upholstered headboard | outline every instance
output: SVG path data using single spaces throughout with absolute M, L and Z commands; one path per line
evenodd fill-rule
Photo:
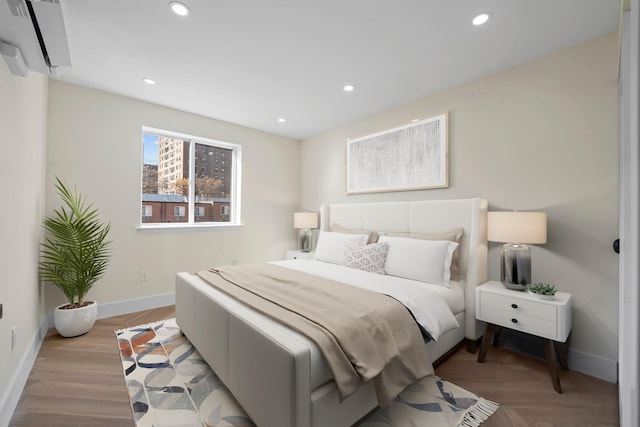
M 333 223 L 348 228 L 375 231 L 433 234 L 461 227 L 465 230 L 460 243 L 459 269 L 460 279 L 465 282 L 465 337 L 475 340 L 480 337 L 483 332 L 475 320 L 475 287 L 487 281 L 487 219 L 488 201 L 481 198 L 461 199 L 397 202 L 354 203 L 340 204 L 325 204 L 321 206 L 321 230 L 328 231 Z

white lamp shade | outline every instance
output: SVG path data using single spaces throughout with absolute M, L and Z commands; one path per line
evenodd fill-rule
M 511 243 L 536 244 L 544 244 L 547 240 L 547 229 L 546 212 L 511 211 L 504 212 L 488 212 L 488 240 L 496 242 Z
M 318 214 L 311 212 L 294 212 L 294 228 L 299 229 L 310 229 L 318 227 Z

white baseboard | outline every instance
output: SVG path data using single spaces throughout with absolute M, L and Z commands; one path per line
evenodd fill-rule
M 162 307 L 175 304 L 175 293 L 169 293 L 133 299 L 119 301 L 108 303 L 98 303 L 98 310 L 97 319 L 99 319 L 146 310 Z M 53 312 L 47 313 L 48 323 L 47 328 L 54 328 L 53 316 Z
M 146 310 L 167 306 L 175 304 L 175 292 L 134 299 L 126 300 L 103 304 L 99 304 L 97 318 L 99 319 Z
M 46 334 L 48 320 L 45 315 L 41 320 L 40 328 L 36 332 L 30 341 L 28 346 L 5 392 L 0 401 L 0 427 L 7 427 L 9 424 L 19 401 L 43 341 Z M 44 328 L 45 334 L 41 333 Z
M 604 380 L 611 383 L 618 383 L 618 365 L 617 361 L 601 357 L 596 355 L 575 350 L 567 347 L 567 361 L 569 369 Z M 518 352 L 542 359 L 545 359 L 544 349 L 539 338 L 523 333 L 507 329 L 503 329 L 500 340 L 500 346 Z
M 582 352 L 577 350 L 569 349 L 567 356 L 567 362 L 570 369 L 604 380 L 611 383 L 618 383 L 618 363 L 615 361 L 591 354 Z
M 34 335 L 10 383 L 0 401 L 0 427 L 7 427 L 16 408 L 25 386 L 34 363 L 43 341 L 49 329 L 54 327 L 53 318 L 53 312 L 48 312 L 41 320 L 39 329 Z M 175 304 L 175 293 L 164 294 L 102 304 L 98 305 L 98 319 L 136 312 Z

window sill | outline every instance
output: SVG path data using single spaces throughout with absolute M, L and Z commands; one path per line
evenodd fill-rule
M 207 230 L 227 230 L 240 229 L 243 224 L 229 223 L 201 224 L 184 224 L 169 223 L 165 224 L 158 224 L 140 225 L 136 227 L 137 231 L 146 232 L 171 231 L 169 232 L 182 231 Z

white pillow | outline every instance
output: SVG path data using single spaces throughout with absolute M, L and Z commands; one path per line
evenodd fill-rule
M 314 257 L 314 259 L 340 265 L 344 265 L 344 257 L 346 242 L 348 241 L 360 246 L 366 245 L 369 235 L 365 234 L 360 235 L 322 231 L 321 230 L 319 235 Z
M 457 247 L 459 243 L 448 241 L 440 241 L 381 236 L 379 242 L 385 241 L 389 243 L 389 249 L 386 261 L 385 268 L 386 274 L 443 286 L 450 287 L 451 263 L 453 253 Z
M 345 246 L 344 261 L 345 267 L 353 268 L 378 274 L 386 274 L 384 269 L 388 250 L 388 242 L 381 242 L 364 245 L 356 245 L 348 241 Z

